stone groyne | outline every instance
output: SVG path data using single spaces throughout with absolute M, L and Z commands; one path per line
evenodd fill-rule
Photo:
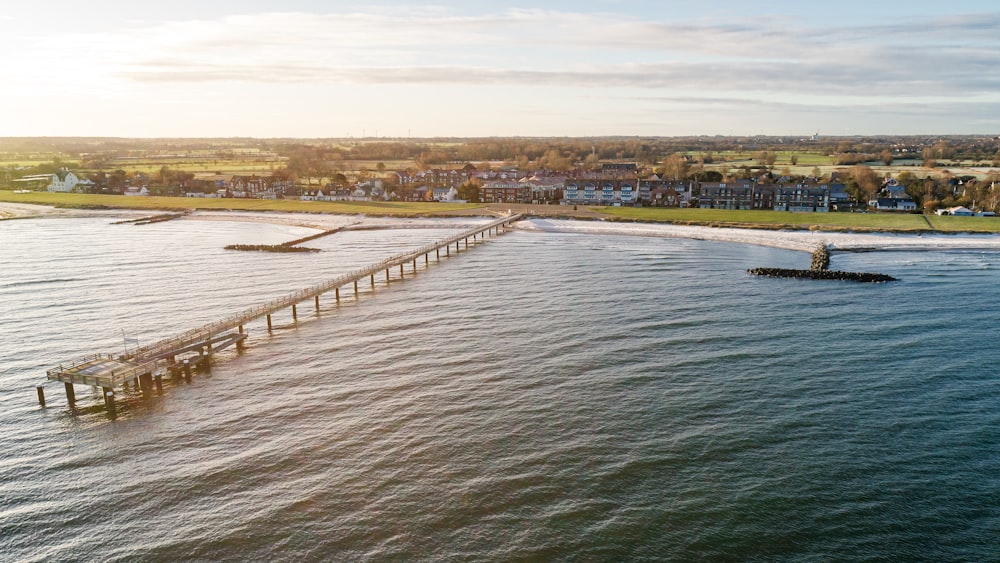
M 319 249 L 296 246 L 305 242 L 334 234 L 345 228 L 337 228 L 312 235 L 284 243 L 275 245 L 250 245 L 244 244 L 226 245 L 225 250 L 255 251 L 278 252 L 319 252 Z
M 811 268 L 807 270 L 776 268 L 758 268 L 747 270 L 752 275 L 758 276 L 805 279 L 850 281 L 866 283 L 877 283 L 893 281 L 897 279 L 884 274 L 855 272 L 833 271 L 829 270 L 830 260 L 830 252 L 826 245 L 821 245 L 812 253 Z

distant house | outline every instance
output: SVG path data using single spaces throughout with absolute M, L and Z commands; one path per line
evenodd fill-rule
M 918 208 L 916 204 L 912 199 L 908 198 L 879 198 L 875 200 L 869 201 L 869 207 L 873 208 L 879 211 L 902 212 L 909 212 L 914 211 Z
M 29 187 L 39 187 L 44 186 L 50 192 L 56 192 L 63 193 L 72 192 L 78 184 L 90 185 L 94 184 L 88 180 L 82 180 L 72 172 L 64 168 L 55 173 L 27 176 L 14 180 L 14 182 Z
M 829 185 L 830 190 L 829 197 L 831 211 L 852 211 L 855 207 L 854 199 L 847 193 L 845 184 L 841 183 L 833 183 Z
M 304 201 L 323 201 L 328 200 L 327 196 L 324 194 L 322 190 L 306 190 L 300 195 L 300 199 Z
M 123 193 L 123 195 L 128 196 L 149 196 L 150 194 L 146 186 L 137 187 L 132 185 L 131 187 L 127 187 Z
M 954 216 L 974 216 L 973 212 L 967 208 L 963 206 L 958 206 L 947 209 L 948 214 Z
M 458 190 L 454 187 L 436 187 L 431 189 L 431 197 L 434 201 L 443 202 L 450 202 L 455 201 L 458 197 Z
M 606 178 L 622 179 L 627 178 L 636 178 L 638 171 L 637 164 L 633 163 L 603 163 L 601 170 L 601 175 Z

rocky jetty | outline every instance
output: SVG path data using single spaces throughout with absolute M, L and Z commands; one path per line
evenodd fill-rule
M 807 270 L 776 268 L 758 268 L 747 270 L 752 275 L 759 276 L 806 279 L 852 281 L 866 283 L 877 283 L 895 281 L 897 279 L 884 274 L 835 271 L 829 270 L 830 258 L 829 249 L 824 245 L 820 245 L 812 255 L 811 269 Z
M 757 268 L 748 270 L 751 275 L 773 277 L 828 280 L 853 281 L 857 282 L 874 283 L 897 281 L 897 279 L 887 275 L 875 273 L 869 273 L 823 270 L 805 270 L 774 268 Z

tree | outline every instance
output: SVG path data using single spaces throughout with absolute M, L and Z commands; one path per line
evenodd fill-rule
M 883 163 L 887 166 L 891 165 L 893 161 L 893 157 L 892 153 L 889 149 L 885 149 L 880 153 L 880 157 Z
M 790 157 L 790 162 L 793 166 L 797 165 L 798 161 L 798 155 L 793 153 Z
M 474 203 L 479 203 L 480 199 L 479 186 L 472 182 L 466 182 L 458 187 L 457 190 L 459 199 Z
M 688 172 L 688 164 L 687 160 L 682 154 L 674 153 L 667 157 L 663 162 L 662 171 L 663 169 L 663 178 L 675 181 L 685 180 Z
M 856 165 L 850 168 L 851 182 L 857 188 L 857 198 L 867 201 L 873 198 L 877 191 L 880 185 L 879 178 L 872 169 L 867 166 L 861 165 Z

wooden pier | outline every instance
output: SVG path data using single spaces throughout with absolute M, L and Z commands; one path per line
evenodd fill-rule
M 292 318 L 297 319 L 297 305 L 312 300 L 318 313 L 321 295 L 333 291 L 338 302 L 341 288 L 352 286 L 355 296 L 360 292 L 358 282 L 367 278 L 374 287 L 376 275 L 384 271 L 386 282 L 390 280 L 392 270 L 398 267 L 402 277 L 405 264 L 412 264 L 414 272 L 421 257 L 428 266 L 432 252 L 439 261 L 443 250 L 450 257 L 452 245 L 457 255 L 463 242 L 466 250 L 470 241 L 501 234 L 513 223 L 521 219 L 521 214 L 513 214 L 410 252 L 392 257 L 317 285 L 303 289 L 214 322 L 121 354 L 93 354 L 58 366 L 47 371 L 47 380 L 64 382 L 69 407 L 75 404 L 75 385 L 86 385 L 102 389 L 109 416 L 116 417 L 115 390 L 133 386 L 147 396 L 155 390 L 162 393 L 162 376 L 167 375 L 190 382 L 192 370 L 207 369 L 213 353 L 234 345 L 242 351 L 246 335 L 244 325 L 256 319 L 266 318 L 268 330 L 272 330 L 272 313 L 291 308 Z M 40 406 L 46 407 L 43 384 L 36 387 Z

